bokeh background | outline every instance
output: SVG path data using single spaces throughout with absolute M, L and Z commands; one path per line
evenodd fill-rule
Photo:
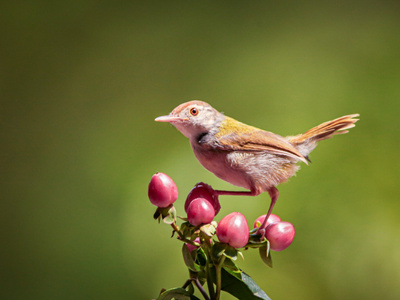
M 400 9 L 398 1 L 219 1 L 78 1 L 3 1 L 0 8 L 1 20 L 0 75 L 1 173 L 1 268 L 0 299 L 153 299 L 161 289 L 182 285 L 188 276 L 180 254 L 181 243 L 170 238 L 171 228 L 152 220 L 154 208 L 147 199 L 147 185 L 153 173 L 159 171 L 169 174 L 178 185 L 180 196 L 175 206 L 181 216 L 185 197 L 196 182 L 204 181 L 219 189 L 236 189 L 205 171 L 195 159 L 186 138 L 171 126 L 154 122 L 155 117 L 166 114 L 180 103 L 194 99 L 205 100 L 228 115 L 249 124 L 284 135 L 300 133 L 322 122 L 350 113 L 361 113 L 361 119 L 350 133 L 324 142 L 311 154 L 312 164 L 301 169 L 297 176 L 279 187 L 280 196 L 274 212 L 295 225 L 297 232 L 294 243 L 285 251 L 273 254 L 274 269 L 265 267 L 254 250 L 245 252 L 245 260 L 237 263 L 274 299 L 400 299 L 400 200 L 398 179 L 400 90 Z M 258 197 L 221 197 L 222 209 L 216 220 L 233 211 L 241 211 L 251 222 L 266 210 L 270 200 L 266 194 Z M 225 293 L 223 299 L 233 299 Z

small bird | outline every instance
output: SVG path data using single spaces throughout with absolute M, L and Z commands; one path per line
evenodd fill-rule
M 194 153 L 199 162 L 208 170 L 220 178 L 236 186 L 242 187 L 250 191 L 227 191 L 215 190 L 216 195 L 241 195 L 256 196 L 267 191 L 272 199 L 266 217 L 257 232 L 263 239 L 265 232 L 265 226 L 279 195 L 276 185 L 286 181 L 295 174 L 299 167 L 297 163 L 301 161 L 308 165 L 310 161 L 308 155 L 317 145 L 319 141 L 330 138 L 334 135 L 348 133 L 347 129 L 354 127 L 354 123 L 358 121 L 359 114 L 347 115 L 321 124 L 299 135 L 285 137 L 244 124 L 219 112 L 206 102 L 195 100 L 180 104 L 169 115 L 157 117 L 154 121 L 163 122 L 168 122 L 175 126 L 180 132 L 188 138 Z

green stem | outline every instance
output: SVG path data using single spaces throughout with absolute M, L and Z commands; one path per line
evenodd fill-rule
M 215 294 L 214 290 L 213 283 L 211 275 L 210 265 L 208 261 L 206 264 L 207 283 L 207 284 L 210 296 L 211 299 L 215 299 Z M 209 260 L 209 257 L 208 258 Z
M 204 249 L 207 257 L 206 268 L 207 284 L 209 292 L 210 298 L 213 300 L 215 299 L 214 285 L 213 283 L 211 271 L 210 267 L 212 260 L 210 252 L 211 247 L 211 243 L 209 239 L 206 238 L 202 244 L 203 245 L 205 246 Z
M 216 266 L 216 298 L 214 299 L 219 300 L 220 298 L 221 289 L 222 283 L 222 278 L 221 276 L 222 266 L 225 259 L 225 256 L 223 255 L 220 260 L 218 264 Z
M 201 245 L 193 241 L 186 239 L 175 222 L 174 221 L 171 225 L 171 226 L 176 233 L 178 234 L 179 238 L 182 242 L 188 243 L 194 246 L 198 247 Z
M 184 239 L 184 237 L 182 233 L 181 234 L 180 230 L 175 221 L 171 224 L 171 225 L 174 231 L 177 232 L 177 233 L 181 239 Z

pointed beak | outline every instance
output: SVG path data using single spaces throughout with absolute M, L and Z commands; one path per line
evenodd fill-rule
M 171 123 L 183 121 L 185 119 L 179 118 L 181 117 L 176 117 L 168 115 L 166 116 L 161 116 L 156 118 L 155 121 L 160 122 L 169 122 Z

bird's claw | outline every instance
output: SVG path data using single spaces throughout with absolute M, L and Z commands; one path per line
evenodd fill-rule
M 265 228 L 261 228 L 261 227 L 257 230 L 256 234 L 259 235 L 260 235 L 260 241 L 263 241 L 265 237 Z

